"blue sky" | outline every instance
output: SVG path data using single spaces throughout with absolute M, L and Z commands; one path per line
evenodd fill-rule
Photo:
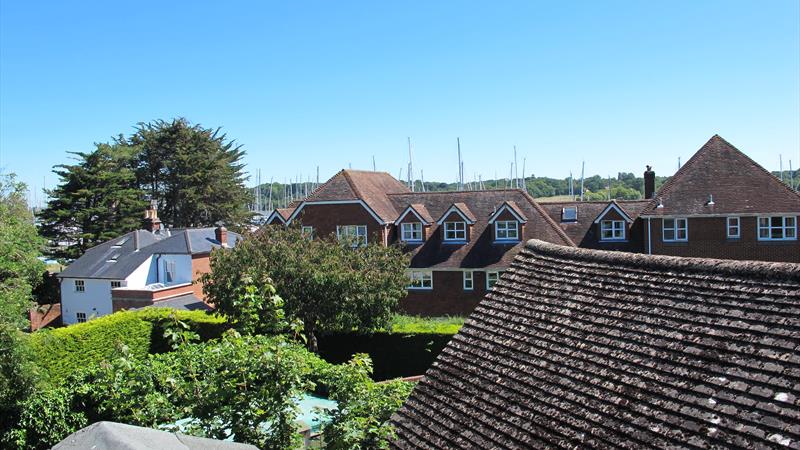
M 311 175 L 319 165 L 322 179 L 345 167 L 371 169 L 374 154 L 378 168 L 395 174 L 407 163 L 406 139 L 410 136 L 415 148 L 415 167 L 424 169 L 425 179 L 453 181 L 457 177 L 456 136 L 461 138 L 467 178 L 480 173 L 486 179 L 507 174 L 515 144 L 529 174 L 565 177 L 585 160 L 588 174 L 640 173 L 648 163 L 660 174 L 669 174 L 716 132 L 770 169 L 777 169 L 779 156 L 800 164 L 800 2 L 793 0 L 750 1 L 624 2 L 310 2 L 49 2 L 0 1 L 0 166 L 35 187 L 56 182 L 51 166 L 68 161 L 66 151 L 85 151 L 119 133 L 130 133 L 136 122 L 181 116 L 205 126 L 220 126 L 246 148 L 248 169 L 260 168 L 264 180 Z

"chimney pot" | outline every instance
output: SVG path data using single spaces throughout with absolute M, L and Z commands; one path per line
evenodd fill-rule
M 157 214 L 157 200 L 151 200 L 149 205 L 145 211 L 143 222 L 143 228 L 148 231 L 154 233 L 160 230 L 162 224 Z
M 654 198 L 655 190 L 655 173 L 650 165 L 647 165 L 644 174 L 644 191 L 645 199 L 650 199 Z
M 227 229 L 223 226 L 219 225 L 215 230 L 215 237 L 222 247 L 228 247 L 227 233 Z

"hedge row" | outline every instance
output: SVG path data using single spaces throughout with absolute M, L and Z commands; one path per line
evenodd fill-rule
M 133 356 L 143 357 L 150 353 L 159 353 L 169 350 L 170 346 L 164 337 L 164 328 L 169 322 L 168 317 L 174 310 L 162 308 L 153 308 L 143 310 L 119 312 L 83 323 L 55 329 L 44 329 L 30 334 L 30 341 L 37 364 L 43 371 L 43 376 L 53 382 L 57 382 L 79 369 L 96 364 L 112 356 L 121 345 L 125 345 Z M 224 319 L 207 314 L 202 311 L 174 311 L 177 318 L 187 324 L 205 340 L 217 337 L 225 330 L 226 324 Z

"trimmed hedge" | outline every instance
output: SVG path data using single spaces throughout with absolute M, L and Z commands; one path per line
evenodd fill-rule
M 424 374 L 441 351 L 458 331 L 463 324 L 464 318 L 456 317 L 434 318 L 424 318 L 409 316 L 395 316 L 388 330 L 369 334 L 345 333 L 331 333 L 320 336 L 319 341 L 320 354 L 328 362 L 338 364 L 349 361 L 355 353 L 366 353 L 370 355 L 374 366 L 373 379 L 378 380 L 386 380 L 398 377 L 404 377 Z
M 176 311 L 165 308 L 150 308 L 141 310 L 119 312 L 83 323 L 55 329 L 44 329 L 30 334 L 30 341 L 37 365 L 42 369 L 44 377 L 54 383 L 58 382 L 81 368 L 94 365 L 114 355 L 120 345 L 125 345 L 133 356 L 144 357 L 150 353 L 161 353 L 170 349 L 170 345 L 163 336 L 164 328 L 168 323 L 168 316 L 175 311 L 178 319 L 186 323 L 204 340 L 218 337 L 227 327 L 225 320 L 201 311 Z

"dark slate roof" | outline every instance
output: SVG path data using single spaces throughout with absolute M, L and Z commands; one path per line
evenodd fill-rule
M 716 134 L 686 162 L 659 190 L 641 215 L 698 215 L 707 214 L 784 213 L 791 212 L 800 213 L 800 195 L 739 150 Z M 709 195 L 712 195 L 714 204 L 708 205 Z M 663 207 L 657 208 L 659 199 L 661 199 Z
M 82 256 L 70 264 L 58 277 L 63 278 L 81 278 L 124 279 L 154 254 L 198 254 L 209 253 L 212 249 L 221 247 L 215 237 L 215 228 L 172 229 L 167 232 L 154 233 L 144 230 L 137 230 L 107 241 L 87 250 Z M 232 247 L 242 238 L 239 234 L 228 231 L 228 245 Z
M 157 300 L 151 305 L 144 308 L 156 308 L 161 307 L 182 310 L 200 310 L 209 311 L 213 308 L 191 293 L 163 300 Z
M 669 257 L 568 248 L 531 240 L 440 355 L 392 420 L 398 434 L 396 448 L 707 448 L 800 446 L 800 264 Z
M 599 238 L 592 226 L 597 217 L 609 206 L 610 201 L 567 201 L 565 202 L 540 202 L 541 206 L 547 213 L 571 239 L 575 243 L 581 247 L 594 247 Z M 617 205 L 635 221 L 643 209 L 649 204 L 650 200 L 615 200 Z M 562 222 L 562 208 L 573 206 L 577 208 L 577 221 Z
M 467 244 L 444 244 L 437 225 L 433 223 L 431 235 L 423 244 L 405 247 L 411 255 L 411 267 L 439 269 L 444 268 L 502 268 L 508 266 L 516 253 L 524 246 L 524 241 L 533 238 L 564 245 L 574 245 L 564 232 L 549 218 L 544 210 L 527 193 L 519 189 L 499 189 L 478 191 L 419 192 L 389 195 L 396 209 L 401 212 L 409 205 L 424 204 L 432 217 L 439 218 L 455 204 L 464 204 L 476 222 L 472 227 L 471 238 Z M 510 200 L 527 219 L 521 241 L 517 243 L 495 243 L 492 229 L 487 222 L 497 209 Z
M 255 446 L 251 445 L 191 436 L 113 422 L 101 421 L 88 426 L 72 434 L 53 447 L 54 450 L 83 450 L 87 449 L 100 450 L 150 450 L 154 449 L 175 450 L 257 450 Z

